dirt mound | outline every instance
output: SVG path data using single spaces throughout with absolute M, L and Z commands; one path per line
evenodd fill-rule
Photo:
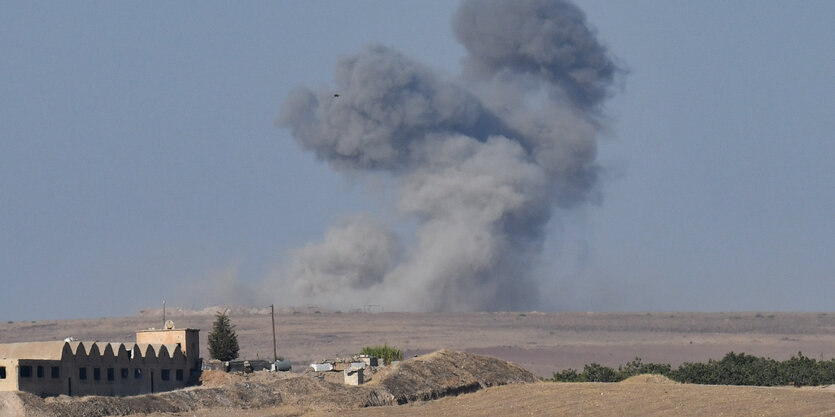
M 24 404 L 20 398 L 13 392 L 0 392 L 0 417 L 16 417 L 24 414 Z
M 396 404 L 393 395 L 383 390 L 366 387 L 349 386 L 339 383 L 333 383 L 310 375 L 306 375 L 295 378 L 282 380 L 272 383 L 276 390 L 281 393 L 285 404 L 301 406 L 317 409 L 342 409 Z
M 380 377 L 379 386 L 389 392 L 399 404 L 416 401 L 435 399 L 446 396 L 476 391 L 486 387 L 516 383 L 530 383 L 539 380 L 532 373 L 514 364 L 490 357 L 462 352 L 443 350 L 402 362 L 393 369 Z
M 206 370 L 208 371 L 202 371 L 200 378 L 200 385 L 204 387 L 218 387 L 246 380 L 245 376 L 219 371 Z
M 626 379 L 620 382 L 622 384 L 680 384 L 662 375 L 654 374 L 641 374 Z
M 281 395 L 270 387 L 260 384 L 240 382 L 221 388 L 191 388 L 163 393 L 124 397 L 106 397 L 100 396 L 72 397 L 62 396 L 43 399 L 27 393 L 18 394 L 25 405 L 26 416 L 72 416 L 95 417 L 116 415 L 145 414 L 155 412 L 164 412 L 175 413 L 193 411 L 205 408 L 257 408 L 277 405 L 282 403 Z

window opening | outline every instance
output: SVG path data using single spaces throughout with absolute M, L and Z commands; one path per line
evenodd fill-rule
M 54 366 L 52 367 L 51 368 L 51 378 L 55 379 L 60 378 L 60 369 L 58 366 Z
M 44 378 L 44 367 L 39 365 L 36 369 L 37 377 L 40 378 Z
M 83 367 L 79 368 L 79 380 L 87 380 L 87 369 L 86 367 Z
M 97 381 L 101 379 L 101 372 L 100 368 L 93 368 L 93 379 Z
M 182 369 L 177 369 L 176 372 L 176 380 L 179 381 L 183 381 L 184 373 Z
M 0 379 L 6 379 L 6 367 L 0 367 Z
M 27 365 L 28 366 L 20 366 L 19 369 L 19 373 L 20 377 L 24 378 L 28 378 L 32 376 L 32 367 Z
M 128 368 L 121 368 L 120 373 L 121 379 L 127 379 L 129 375 L 129 371 Z
M 115 377 L 115 373 L 114 368 L 107 368 L 107 380 L 110 381 L 114 381 Z
M 141 379 L 142 377 L 142 371 L 140 368 L 136 368 L 135 370 L 134 368 L 134 378 L 137 379 Z
M 161 372 L 161 379 L 164 381 L 169 381 L 170 379 L 170 370 L 168 369 L 162 369 Z

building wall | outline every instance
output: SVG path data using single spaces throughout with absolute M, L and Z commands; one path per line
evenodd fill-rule
M 17 360 L 13 359 L 4 359 L 0 358 L 0 391 L 18 391 L 17 365 L 18 367 Z
M 344 375 L 344 384 L 348 385 L 352 385 L 356 386 L 364 383 L 363 373 L 363 369 L 347 369 L 343 371 Z
M 170 359 L 165 351 L 158 357 L 138 357 L 132 360 L 126 357 L 98 356 L 92 351 L 90 355 L 78 355 L 57 361 L 20 359 L 18 369 L 26 367 L 27 372 L 22 373 L 18 371 L 16 375 L 7 372 L 7 382 L 18 381 L 19 385 L 15 387 L 10 384 L 5 390 L 20 390 L 43 396 L 60 395 L 103 395 L 116 396 L 133 395 L 171 390 L 188 386 L 188 370 L 184 355 Z
M 137 344 L 161 344 L 168 345 L 175 344 L 180 345 L 181 351 L 186 357 L 187 362 L 190 364 L 189 368 L 194 369 L 200 369 L 199 358 L 199 330 L 195 329 L 173 329 L 169 330 L 165 329 L 159 330 L 151 329 L 136 332 Z
M 30 360 L 22 359 L 18 361 L 18 390 L 25 391 L 38 395 L 53 395 L 61 393 L 65 390 L 62 377 L 66 374 L 67 370 L 62 365 L 61 361 L 49 360 Z
M 187 355 L 183 353 L 182 346 L 195 346 L 193 352 L 200 352 L 197 342 L 198 330 L 181 331 L 179 335 L 168 333 L 156 338 L 148 337 L 138 339 L 156 341 L 176 340 L 179 336 L 183 341 L 166 344 L 135 344 L 131 345 L 85 342 L 68 342 L 57 346 L 62 348 L 48 359 L 0 358 L 0 367 L 4 367 L 6 378 L 0 378 L 0 391 L 26 391 L 40 396 L 69 395 L 101 395 L 118 396 L 133 395 L 172 390 L 184 387 L 194 382 L 197 378 L 189 378 L 199 361 L 194 353 Z M 26 352 L 26 345 L 17 347 L 19 351 Z

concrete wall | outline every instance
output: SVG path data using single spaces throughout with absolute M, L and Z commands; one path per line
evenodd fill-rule
M 148 344 L 179 345 L 181 351 L 189 365 L 190 369 L 200 369 L 199 356 L 199 329 L 180 329 L 160 330 L 152 329 L 136 332 L 137 344 Z
M 61 376 L 67 372 L 65 367 L 62 367 L 61 361 L 47 360 L 28 360 L 22 359 L 18 361 L 18 390 L 30 392 L 37 395 L 54 395 L 64 392 L 63 383 Z M 54 377 L 53 371 L 57 372 L 58 376 Z
M 58 343 L 50 355 L 42 355 L 51 359 L 26 359 L 27 344 L 18 344 L 15 348 L 22 358 L 0 358 L 0 367 L 5 367 L 6 378 L 0 379 L 0 391 L 26 391 L 40 396 L 67 395 L 98 395 L 121 396 L 173 390 L 184 387 L 195 381 L 195 366 L 199 364 L 198 330 L 188 329 L 180 332 L 151 335 L 136 339 L 150 341 L 176 341 L 179 336 L 183 341 L 166 344 L 138 344 L 126 345 L 115 343 L 75 342 Z M 188 355 L 184 354 L 181 346 L 189 346 L 195 349 Z
M 57 361 L 20 359 L 18 369 L 25 367 L 28 373 L 21 374 L 18 370 L 16 377 L 19 384 L 17 390 L 24 391 L 43 396 L 58 395 L 104 395 L 115 396 L 132 395 L 171 390 L 188 386 L 188 369 L 185 357 L 177 350 L 171 355 L 165 346 L 160 346 L 157 351 L 152 346 L 144 352 L 148 356 L 138 356 L 131 359 L 127 354 L 121 355 L 101 354 L 94 348 L 86 354 L 80 349 L 78 354 Z M 14 381 L 14 376 L 7 374 L 10 381 Z M 5 390 L 15 390 L 10 384 Z
M 349 368 L 344 371 L 344 384 L 348 385 L 352 385 L 356 386 L 364 384 L 364 373 L 362 369 Z
M 16 359 L 4 359 L 0 358 L 0 375 L 0 391 L 18 391 L 17 370 L 18 364 Z

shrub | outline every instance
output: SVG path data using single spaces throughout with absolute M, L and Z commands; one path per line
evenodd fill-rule
M 614 369 L 595 363 L 592 363 L 584 366 L 583 374 L 586 381 L 589 382 L 619 382 L 621 379 Z
M 369 346 L 363 347 L 360 354 L 378 358 L 383 360 L 385 364 L 389 364 L 393 361 L 397 361 L 402 360 L 402 351 L 395 347 L 385 344 L 381 346 Z
M 556 382 L 586 382 L 585 375 L 579 373 L 573 369 L 567 369 L 560 372 L 554 372 L 552 380 Z
M 671 372 L 671 368 L 670 364 L 643 363 L 641 359 L 637 357 L 632 361 L 628 362 L 624 365 L 619 366 L 617 372 L 612 368 L 606 367 L 596 363 L 589 364 L 584 366 L 583 372 L 579 373 L 573 369 L 567 369 L 553 374 L 552 380 L 558 382 L 618 382 L 630 377 L 641 374 L 657 374 L 666 375 Z
M 624 365 L 618 367 L 618 374 L 621 380 L 634 376 L 642 374 L 656 374 L 665 375 L 669 374 L 671 370 L 671 366 L 668 364 L 643 363 L 641 358 L 637 357 L 632 361 L 628 362 Z
M 810 386 L 835 384 L 835 359 L 827 361 L 817 361 L 800 353 L 788 360 L 780 362 L 773 359 L 731 352 L 720 360 L 710 360 L 706 363 L 695 363 L 685 362 L 676 369 L 667 364 L 643 363 L 639 357 L 619 367 L 617 371 L 607 367 L 594 363 L 585 366 L 581 374 L 571 368 L 554 374 L 553 380 L 564 382 L 616 382 L 640 374 L 660 374 L 682 383 L 725 385 L 776 386 L 791 384 L 798 386 Z
M 227 361 L 232 360 L 238 357 L 239 347 L 236 333 L 230 319 L 225 311 L 215 313 L 216 320 L 213 325 L 213 329 L 208 335 L 208 347 L 211 357 L 223 361 Z
M 731 351 L 721 361 L 711 360 L 706 363 L 683 363 L 678 370 L 671 372 L 670 377 L 675 380 L 687 383 L 730 385 L 752 385 L 763 386 L 786 385 L 785 374 L 780 370 L 781 366 L 776 360 L 748 355 L 743 353 L 737 354 Z
M 703 363 L 694 363 L 684 362 L 678 369 L 671 372 L 668 376 L 675 381 L 686 383 L 705 384 L 718 384 L 718 376 L 715 369 L 712 365 Z
M 785 376 L 786 382 L 791 383 L 796 386 L 820 385 L 824 383 L 831 383 L 832 375 L 826 375 L 826 366 L 817 366 L 816 361 L 803 355 L 800 351 L 797 356 L 794 356 L 788 360 L 782 363 L 782 370 Z

